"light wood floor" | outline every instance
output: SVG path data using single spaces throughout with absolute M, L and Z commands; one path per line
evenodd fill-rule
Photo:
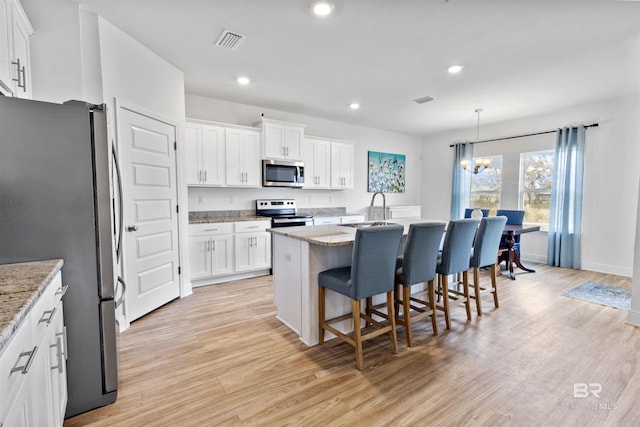
M 428 318 L 414 326 L 415 347 L 407 349 L 404 334 L 399 328 L 400 352 L 394 356 L 385 335 L 364 344 L 365 370 L 356 370 L 353 347 L 336 340 L 309 349 L 275 318 L 270 276 L 194 289 L 194 295 L 175 301 L 133 323 L 128 331 L 119 335 L 119 396 L 115 404 L 66 420 L 64 426 L 215 426 L 330 425 L 394 426 L 457 425 L 482 426 L 609 426 L 640 425 L 640 330 L 625 323 L 626 312 L 562 296 L 562 292 L 586 280 L 631 288 L 630 278 L 539 266 L 537 274 L 518 274 L 516 281 L 499 277 L 500 309 L 493 309 L 490 296 L 484 299 L 485 314 L 467 324 L 463 306 L 452 305 L 452 329 L 446 332 L 441 312 L 439 318 L 440 335 L 433 336 Z M 574 383 L 599 383 L 603 387 L 599 398 L 574 398 Z

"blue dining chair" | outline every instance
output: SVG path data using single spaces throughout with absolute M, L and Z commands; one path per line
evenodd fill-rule
M 468 320 L 471 320 L 471 316 L 468 287 L 468 273 L 470 261 L 470 255 L 475 235 L 480 221 L 476 219 L 460 219 L 451 221 L 447 224 L 442 251 L 437 262 L 436 271 L 438 275 L 438 282 L 439 290 L 443 297 L 443 305 L 435 308 L 444 311 L 446 327 L 450 328 L 449 292 L 453 293 L 456 299 L 461 299 L 465 304 Z M 462 273 L 462 277 L 463 293 L 449 289 L 448 276 L 456 273 Z
M 435 291 L 436 267 L 439 247 L 446 224 L 442 222 L 430 222 L 428 223 L 419 223 L 410 225 L 405 245 L 403 257 L 398 260 L 398 267 L 396 271 L 396 300 L 402 303 L 402 318 L 396 309 L 396 323 L 401 325 L 405 328 L 408 346 L 413 347 L 412 322 L 431 315 L 432 326 L 434 335 L 438 333 L 436 318 Z M 411 295 L 412 285 L 427 282 L 428 290 L 428 300 L 421 296 L 425 291 Z
M 472 218 L 472 216 L 471 216 L 474 209 L 475 208 L 466 208 L 464 214 L 464 218 Z M 480 209 L 483 217 L 488 217 L 489 215 L 489 209 Z
M 476 303 L 477 314 L 482 315 L 481 302 L 481 296 L 487 293 L 493 293 L 494 307 L 499 307 L 497 287 L 497 261 L 497 255 L 504 227 L 507 221 L 507 217 L 503 216 L 495 216 L 497 217 L 482 218 L 476 236 L 472 254 L 470 258 L 470 266 L 473 270 L 473 274 L 474 294 L 470 296 Z M 491 288 L 481 288 L 479 282 L 479 269 L 490 265 L 491 283 Z
M 511 225 L 522 225 L 524 217 L 525 211 L 523 210 L 508 210 L 500 209 L 496 211 L 496 216 L 504 216 L 508 218 L 506 224 Z M 514 237 L 515 244 L 514 242 L 513 250 L 517 251 L 519 258 L 520 256 L 520 234 Z M 506 240 L 507 236 L 502 236 L 500 244 L 500 249 L 506 249 L 507 247 Z
M 323 344 L 325 329 L 355 347 L 356 355 L 356 364 L 359 370 L 363 368 L 362 342 L 385 333 L 389 333 L 393 353 L 397 353 L 397 342 L 394 307 L 394 296 L 396 261 L 402 237 L 403 225 L 385 225 L 356 230 L 351 265 L 327 270 L 320 272 L 318 277 L 319 293 L 319 342 Z M 352 314 L 325 320 L 325 298 L 326 288 L 352 299 Z M 361 312 L 361 300 L 386 292 L 388 320 L 385 324 L 372 319 L 369 315 Z M 329 324 L 349 318 L 353 319 L 353 337 L 336 329 Z M 363 334 L 360 321 L 362 317 L 369 324 L 373 324 L 378 330 Z

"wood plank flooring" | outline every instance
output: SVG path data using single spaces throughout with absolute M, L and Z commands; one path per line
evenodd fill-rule
M 640 425 L 640 362 L 640 329 L 625 323 L 627 312 L 562 296 L 562 292 L 586 280 L 631 288 L 630 278 L 537 265 L 536 274 L 518 273 L 516 282 L 499 276 L 500 309 L 494 309 L 491 295 L 483 298 L 484 314 L 467 323 L 463 305 L 452 303 L 452 329 L 446 332 L 442 312 L 438 319 L 440 334 L 433 337 L 429 318 L 414 324 L 414 347 L 407 349 L 404 331 L 398 328 L 399 354 L 393 355 L 386 335 L 364 343 L 365 370 L 356 370 L 353 347 L 336 339 L 310 349 L 275 318 L 270 276 L 195 289 L 192 296 L 177 300 L 140 319 L 119 336 L 119 395 L 116 403 L 66 420 L 64 426 L 312 426 L 316 425 L 405 426 L 561 426 L 607 426 Z M 574 398 L 574 383 L 601 384 L 600 397 Z M 488 283 L 488 272 L 481 272 L 483 283 Z

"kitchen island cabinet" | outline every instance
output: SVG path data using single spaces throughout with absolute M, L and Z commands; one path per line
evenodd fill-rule
M 273 245 L 273 283 L 274 303 L 277 308 L 277 318 L 300 336 L 301 340 L 309 346 L 318 345 L 318 274 L 322 271 L 332 268 L 350 265 L 357 227 L 337 225 L 308 226 L 277 228 L 270 229 Z M 335 292 L 327 292 L 325 305 L 327 318 L 332 318 L 351 312 L 351 299 Z M 411 223 L 430 221 L 422 219 L 392 221 L 403 226 L 405 235 Z M 353 330 L 352 321 L 348 319 L 337 324 L 338 329 L 347 332 Z M 374 303 L 384 302 L 384 295 L 374 297 Z M 414 292 L 424 289 L 423 284 L 414 285 Z M 330 339 L 334 336 L 327 332 L 324 339 Z

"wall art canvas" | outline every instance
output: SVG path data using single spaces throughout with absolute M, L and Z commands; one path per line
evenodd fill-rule
M 368 192 L 405 192 L 405 170 L 406 164 L 405 159 L 405 155 L 401 154 L 396 154 L 368 151 Z

